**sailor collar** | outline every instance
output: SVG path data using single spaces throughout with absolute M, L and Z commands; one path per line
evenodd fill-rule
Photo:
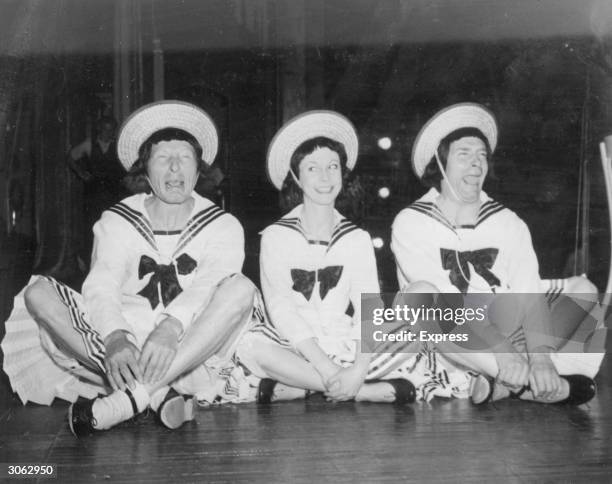
M 303 204 L 300 204 L 272 225 L 282 227 L 296 231 L 301 234 L 308 244 L 326 246 L 328 251 L 343 237 L 351 232 L 358 230 L 358 227 L 334 209 L 334 217 L 335 223 L 330 241 L 313 240 L 309 238 L 304 228 L 301 220 L 303 209 Z
M 455 232 L 459 229 L 475 229 L 491 216 L 505 208 L 502 204 L 493 200 L 482 190 L 480 196 L 481 205 L 479 211 L 476 223 L 467 225 L 453 225 L 446 217 L 437 206 L 436 202 L 439 192 L 435 188 L 431 188 L 422 198 L 411 204 L 408 208 L 428 216 Z

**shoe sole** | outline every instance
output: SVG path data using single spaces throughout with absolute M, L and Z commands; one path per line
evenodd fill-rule
M 170 429 L 177 429 L 185 423 L 194 419 L 195 417 L 195 397 L 190 397 L 186 399 L 183 396 L 179 395 L 164 403 L 159 416 L 160 420 L 164 426 Z
M 494 389 L 494 383 L 484 376 L 480 374 L 472 383 L 473 386 L 470 389 L 470 394 L 474 393 L 477 385 L 487 385 L 486 390 L 488 391 L 485 393 L 481 391 L 477 393 L 481 394 L 481 398 L 476 399 L 471 394 L 470 398 L 472 404 L 478 406 L 487 403 L 492 400 Z M 479 390 L 483 390 L 480 387 Z
M 75 404 L 71 404 L 68 411 L 68 421 L 70 430 L 72 434 L 76 437 L 78 437 L 78 436 L 75 431 L 73 425 L 72 414 L 73 416 L 73 405 Z

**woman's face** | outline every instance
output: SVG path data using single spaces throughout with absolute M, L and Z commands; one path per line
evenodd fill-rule
M 472 203 L 479 200 L 480 193 L 488 171 L 487 152 L 485 144 L 482 140 L 476 137 L 463 137 L 451 143 L 449 147 L 449 151 L 447 159 L 446 172 L 447 177 L 456 194 L 460 199 L 461 202 Z M 445 181 L 442 181 L 441 186 L 442 194 L 452 200 L 456 199 Z
M 155 196 L 164 202 L 170 204 L 182 204 L 190 198 L 198 177 L 198 162 L 194 149 L 187 141 L 177 140 L 161 141 L 153 145 L 150 157 L 147 163 L 147 177 L 152 190 Z
M 300 163 L 298 177 L 303 193 L 305 203 L 311 202 L 320 205 L 333 205 L 342 187 L 342 176 L 340 159 L 338 153 L 326 147 L 316 149 L 310 154 L 304 157 Z

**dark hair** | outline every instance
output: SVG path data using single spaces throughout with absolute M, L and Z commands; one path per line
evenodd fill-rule
M 453 131 L 440 141 L 438 148 L 438 156 L 443 167 L 446 168 L 451 143 L 465 137 L 475 137 L 481 139 L 485 145 L 487 153 L 487 161 L 490 165 L 492 161 L 492 152 L 488 140 L 480 129 L 472 127 L 465 127 Z M 434 155 L 426 166 L 421 179 L 422 184 L 429 188 L 433 187 L 440 191 L 441 189 L 441 183 L 443 176 Z
M 150 193 L 151 189 L 146 178 L 147 172 L 147 165 L 154 145 L 162 141 L 170 141 L 175 140 L 188 142 L 194 150 L 198 164 L 198 170 L 200 176 L 194 189 L 199 192 L 203 190 L 206 178 L 211 170 L 207 163 L 202 158 L 203 149 L 194 136 L 184 130 L 176 128 L 166 128 L 155 132 L 144 141 L 140 147 L 138 153 L 138 157 L 124 178 L 124 182 L 128 189 L 133 193 Z
M 319 148 L 327 148 L 337 153 L 340 160 L 343 187 L 336 200 L 336 208 L 343 207 L 347 202 L 345 198 L 350 196 L 348 191 L 347 186 L 352 178 L 352 172 L 347 169 L 347 155 L 343 144 L 326 137 L 315 137 L 301 143 L 293 153 L 290 160 L 290 170 L 287 174 L 280 191 L 280 205 L 283 212 L 289 211 L 298 205 L 303 202 L 303 194 L 302 190 L 295 181 L 291 173 L 292 170 L 296 177 L 299 176 L 299 168 L 300 164 L 304 158 Z

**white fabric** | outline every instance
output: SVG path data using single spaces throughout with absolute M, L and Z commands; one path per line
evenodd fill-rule
M 460 291 L 449 279 L 450 270 L 442 268 L 441 248 L 462 252 L 494 247 L 500 251 L 490 271 L 500 279 L 500 286 L 494 288 L 494 292 L 521 293 L 537 293 L 549 291 L 550 284 L 544 284 L 540 279 L 537 259 L 532 245 L 530 233 L 526 225 L 515 213 L 490 199 L 485 193 L 481 192 L 482 205 L 477 223 L 472 227 L 453 227 L 434 205 L 439 193 L 433 188 L 409 207 L 400 212 L 393 222 L 391 247 L 396 259 L 399 288 L 407 288 L 411 282 L 427 281 L 443 293 L 456 293 Z M 567 343 L 558 352 L 550 355 L 560 374 L 579 373 L 592 378 L 597 373 L 603 357 L 598 348 L 581 353 Z M 527 349 L 537 347 L 542 344 L 555 346 L 550 325 L 555 322 L 543 320 L 523 308 L 517 308 L 516 317 L 523 318 L 522 323 L 525 333 Z M 493 291 L 484 279 L 478 275 L 470 264 L 470 284 L 467 291 L 473 293 Z M 600 323 L 604 320 L 596 316 L 598 305 L 592 312 Z
M 499 252 L 491 271 L 501 280 L 501 287 L 497 287 L 495 292 L 540 293 L 540 282 L 538 261 L 534 251 L 528 227 L 515 213 L 490 199 L 485 193 L 481 191 L 481 202 L 487 203 L 492 214 L 482 213 L 481 221 L 473 228 L 453 228 L 436 218 L 440 214 L 426 204 L 434 204 L 439 194 L 433 187 L 414 204 L 400 212 L 393 222 L 391 247 L 397 263 L 397 275 L 400 289 L 415 281 L 427 281 L 444 293 L 456 293 L 460 290 L 449 281 L 449 270 L 442 269 L 440 249 L 444 248 L 460 252 L 488 248 L 498 248 Z M 470 267 L 471 283 L 468 292 L 490 292 L 489 284 Z M 430 212 L 424 213 L 414 208 L 417 207 Z
M 317 337 L 323 350 L 330 354 L 344 353 L 344 340 L 358 340 L 361 334 L 361 293 L 379 293 L 379 286 L 375 258 L 371 239 L 367 232 L 354 226 L 336 212 L 336 230 L 344 220 L 348 231 L 329 246 L 309 242 L 297 224 L 295 229 L 277 223 L 266 228 L 262 233 L 260 259 L 261 283 L 267 310 L 272 322 L 282 337 L 294 345 L 308 338 Z M 314 271 L 331 266 L 343 266 L 342 273 L 336 286 L 321 300 L 319 291 L 320 283 L 316 282 L 309 301 L 303 294 L 292 289 L 294 283 L 291 276 L 291 269 Z M 300 218 L 303 207 L 299 205 L 280 220 Z M 352 318 L 345 314 L 350 301 L 355 313 Z
M 133 333 L 141 344 L 153 328 L 163 312 L 180 320 L 185 331 L 200 311 L 207 305 L 217 284 L 228 275 L 241 272 L 244 256 L 244 237 L 241 225 L 231 214 L 223 213 L 206 225 L 177 253 L 173 255 L 167 244 L 159 243 L 154 248 L 147 240 L 131 223 L 115 212 L 105 211 L 94 227 L 95 240 L 92 258 L 92 268 L 83 286 L 83 297 L 90 322 L 103 338 L 115 330 L 121 329 Z M 183 291 L 165 308 L 160 303 L 154 310 L 147 299 L 138 294 L 148 283 L 151 273 L 139 279 L 139 263 L 143 255 L 150 257 L 159 264 L 176 264 L 176 259 L 183 254 L 188 254 L 197 264 L 196 270 L 188 274 L 177 274 L 177 279 Z M 148 221 L 144 202 L 148 195 L 138 194 L 123 200 L 123 204 L 138 212 Z M 212 202 L 194 193 L 195 201 L 191 219 L 203 210 L 216 208 Z M 181 237 L 187 233 L 188 228 L 182 231 Z M 165 250 L 159 250 L 163 244 Z

